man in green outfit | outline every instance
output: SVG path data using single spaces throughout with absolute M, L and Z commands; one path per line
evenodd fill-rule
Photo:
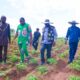
M 14 39 L 18 37 L 18 44 L 20 52 L 21 62 L 24 62 L 24 53 L 26 57 L 28 60 L 29 58 L 28 49 L 27 48 L 29 43 L 31 47 L 32 43 L 32 31 L 30 25 L 26 23 L 24 18 L 22 16 L 20 19 L 20 23 L 17 28 L 16 34 L 14 38 Z

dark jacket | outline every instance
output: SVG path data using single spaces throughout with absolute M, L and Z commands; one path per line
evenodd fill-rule
M 80 37 L 80 29 L 79 28 L 75 26 L 70 26 L 72 27 L 69 27 L 67 32 L 66 39 L 69 39 L 69 43 L 76 42 L 78 42 Z
M 34 33 L 33 43 L 34 42 L 38 41 L 41 35 L 40 32 L 36 31 Z
M 6 23 L 4 25 L 3 23 L 0 27 L 0 45 L 8 45 L 8 41 L 9 43 L 11 38 L 10 35 L 10 25 Z

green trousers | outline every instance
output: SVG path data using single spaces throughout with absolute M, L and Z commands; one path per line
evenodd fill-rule
M 18 44 L 20 52 L 21 61 L 24 62 L 24 54 L 27 58 L 29 56 L 28 53 L 27 45 L 25 43 L 23 44 Z

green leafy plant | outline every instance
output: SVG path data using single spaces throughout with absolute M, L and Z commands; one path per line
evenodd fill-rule
M 80 77 L 76 76 L 70 76 L 68 80 L 80 80 Z
M 37 53 L 35 50 L 32 50 L 32 53 L 33 55 Z
M 37 59 L 33 58 L 32 59 L 31 58 L 29 62 L 31 63 L 29 64 L 38 64 L 38 63 Z
M 0 71 L 0 77 L 7 75 L 2 71 Z
M 19 60 L 18 56 L 14 55 L 13 54 L 10 58 L 11 62 L 13 62 L 14 63 L 19 61 Z
M 46 66 L 40 66 L 36 69 L 42 74 L 43 74 L 47 72 L 48 70 Z
M 68 66 L 71 66 L 69 67 L 75 70 L 80 71 L 80 60 L 76 60 Z
M 16 65 L 16 68 L 20 71 L 25 70 L 27 66 L 27 65 L 23 63 L 20 63 Z
M 28 76 L 29 77 L 25 80 L 38 80 L 38 78 L 36 76 L 32 75 Z
M 57 60 L 53 58 L 51 58 L 46 61 L 50 64 L 57 64 Z
M 17 55 L 19 54 L 19 50 L 14 50 L 14 54 Z
M 68 54 L 68 50 L 67 50 L 63 53 L 61 53 L 57 56 L 60 56 L 58 57 L 62 59 L 65 58 Z

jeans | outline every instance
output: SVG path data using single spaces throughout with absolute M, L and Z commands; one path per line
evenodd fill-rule
M 52 44 L 42 44 L 41 49 L 40 53 L 41 51 L 41 62 L 44 63 L 45 62 L 45 58 L 44 53 L 46 49 L 47 51 L 47 55 L 46 53 L 47 59 L 51 58 L 51 54 Z
M 38 46 L 38 42 L 34 41 L 33 40 L 33 44 L 32 44 L 35 50 L 37 50 Z
M 69 62 L 73 62 L 76 52 L 78 44 L 78 42 L 71 42 L 73 43 L 69 43 L 70 50 L 69 51 Z
M 3 45 L 5 46 L 0 46 L 0 62 L 2 62 L 2 61 L 6 62 L 7 57 L 7 53 L 8 45 Z M 4 52 L 2 55 L 3 50 Z

